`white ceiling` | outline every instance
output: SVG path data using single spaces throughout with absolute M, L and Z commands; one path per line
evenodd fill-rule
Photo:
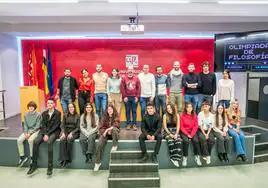
M 28 3 L 24 4 L 12 3 L 8 3 L 0 4 L 0 32 L 5 32 L 14 31 L 21 32 L 42 31 L 46 24 L 50 26 L 47 32 L 60 30 L 58 26 L 65 28 L 77 27 L 73 30 L 82 32 L 87 31 L 106 31 L 108 25 L 112 32 L 121 25 L 128 22 L 128 17 L 136 15 L 138 9 L 140 17 L 140 23 L 143 24 L 153 31 L 159 31 L 171 29 L 172 32 L 178 29 L 184 29 L 180 26 L 186 26 L 185 30 L 202 28 L 206 25 L 213 26 L 214 30 L 224 30 L 223 26 L 230 25 L 231 29 L 239 28 L 243 29 L 243 24 L 246 29 L 268 29 L 268 4 L 252 5 L 228 5 L 215 3 L 216 0 L 196 0 L 192 3 L 187 4 L 155 3 L 141 3 L 137 4 L 127 3 L 108 3 L 108 0 L 85 0 L 81 3 L 63 3 L 37 4 Z M 188 27 L 194 25 L 199 27 Z M 95 30 L 91 27 L 97 26 Z

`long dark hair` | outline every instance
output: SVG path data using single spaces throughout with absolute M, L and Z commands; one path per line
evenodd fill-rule
M 102 124 L 109 124 L 109 123 L 113 124 L 118 118 L 118 113 L 116 109 L 113 104 L 108 104 L 108 105 L 105 112 L 102 120 Z M 108 113 L 108 109 L 110 106 L 113 110 L 113 113 L 111 118 Z
M 172 114 L 170 114 L 166 109 L 166 119 L 168 123 L 169 121 L 173 123 L 177 123 L 177 119 L 178 121 L 177 116 L 177 111 L 175 105 L 169 103 L 165 106 L 167 107 L 170 106 L 172 110 Z
M 224 73 L 225 72 L 228 74 L 228 78 L 231 79 L 230 71 L 226 69 L 222 72 Z
M 71 101 L 68 105 L 68 110 L 66 115 L 68 116 L 66 117 L 73 116 L 74 116 L 78 114 L 76 108 L 75 104 L 72 102 Z M 74 114 L 71 114 L 69 110 L 69 106 L 70 104 L 73 105 L 74 109 Z
M 88 114 L 87 110 L 86 112 L 86 107 L 89 106 L 91 106 L 92 110 L 89 115 L 90 115 L 91 121 L 91 127 L 94 128 L 97 126 L 96 123 L 95 118 L 95 114 L 94 109 L 92 103 L 86 103 L 84 110 L 84 115 L 83 119 L 85 126 L 87 126 L 87 122 L 86 118 Z
M 218 109 L 221 105 L 223 107 L 223 111 L 221 115 L 223 122 L 223 126 L 225 126 L 226 122 L 226 117 L 224 116 L 226 116 L 225 112 L 225 108 L 224 108 L 223 104 L 219 103 L 217 106 L 216 111 L 216 127 L 220 126 L 219 125 L 219 115 L 220 115 L 218 111 Z
M 189 104 L 190 106 L 191 104 L 192 108 L 191 116 L 194 117 L 195 113 L 193 104 L 189 102 L 185 102 L 184 112 L 182 113 L 187 114 L 187 108 Z

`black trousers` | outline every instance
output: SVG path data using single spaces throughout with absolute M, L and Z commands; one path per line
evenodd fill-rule
M 194 135 L 193 138 L 189 139 L 188 136 L 182 133 L 180 134 L 183 141 L 183 156 L 187 157 L 188 155 L 188 153 L 190 141 L 192 141 L 193 147 L 194 155 L 201 155 L 201 153 L 199 141 L 197 134 Z
M 198 136 L 200 141 L 201 151 L 202 156 L 209 156 L 211 155 L 211 151 L 213 146 L 215 143 L 215 138 L 212 130 L 210 133 L 208 138 L 207 140 L 204 134 L 203 134 L 201 130 L 198 131 Z
M 56 140 L 59 136 L 60 131 L 55 131 L 57 132 L 52 133 L 49 137 L 48 141 L 46 142 L 48 147 L 48 165 L 53 165 L 53 145 Z M 39 153 L 39 149 L 40 145 L 44 142 L 43 139 L 44 135 L 41 134 L 40 133 L 34 141 L 33 148 L 33 156 L 32 163 L 35 167 L 37 165 L 37 161 Z
M 96 145 L 95 142 L 98 136 L 97 132 L 92 134 L 88 137 L 87 137 L 82 133 L 80 133 L 80 144 L 82 149 L 83 155 L 89 154 L 93 155 L 94 154 L 96 149 Z
M 183 148 L 182 140 L 179 136 L 177 139 L 172 138 L 169 136 L 165 136 L 166 141 L 168 146 L 170 159 L 172 159 L 176 161 L 180 161 L 182 158 L 183 153 L 182 146 Z
M 66 135 L 65 139 L 61 140 L 60 141 L 59 159 L 59 161 L 67 161 L 71 162 L 72 160 L 72 149 L 74 140 L 78 138 L 79 137 L 79 133 L 78 132 L 74 133 L 72 138 L 70 139 L 67 138 L 67 137 L 69 133 L 67 132 L 64 134 Z
M 147 134 L 146 136 L 143 132 L 139 137 L 140 148 L 141 148 L 142 153 L 146 153 L 147 151 L 146 147 L 145 140 L 147 140 L 147 136 L 146 138 Z M 155 137 L 156 143 L 154 150 L 154 153 L 157 154 L 158 154 L 161 146 L 162 140 L 162 136 L 163 135 L 159 134 Z
M 218 153 L 229 153 L 229 143 L 230 137 L 229 137 L 227 132 L 227 135 L 225 137 L 220 134 L 221 133 L 215 132 L 214 131 L 214 135 L 217 139 L 217 149 Z
M 87 91 L 79 91 L 78 99 L 80 114 L 82 114 L 84 112 L 85 104 L 89 102 L 90 100 L 90 93 Z

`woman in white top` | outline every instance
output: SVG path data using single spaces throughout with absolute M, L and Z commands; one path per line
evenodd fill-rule
M 227 116 L 225 112 L 224 106 L 222 104 L 218 104 L 214 118 L 213 126 L 214 134 L 214 135 L 217 139 L 217 145 L 218 157 L 220 161 L 222 161 L 229 162 L 228 155 L 229 145 L 229 141 L 230 137 L 228 135 L 228 121 Z
M 93 106 L 91 103 L 87 103 L 85 106 L 84 113 L 81 115 L 80 120 L 80 142 L 83 154 L 85 155 L 86 159 L 85 163 L 86 162 L 87 164 L 90 160 L 92 163 L 92 157 L 96 148 L 95 141 L 98 135 L 98 131 L 99 119 L 97 115 L 96 115 L 94 111 Z
M 230 73 L 228 70 L 224 70 L 223 75 L 223 79 L 220 79 L 218 83 L 217 90 L 217 100 L 219 104 L 223 104 L 224 108 L 227 109 L 228 109 L 230 105 L 230 101 L 233 101 L 234 99 L 235 90 L 235 86 L 234 82 L 231 78 Z
M 206 160 L 206 164 L 210 164 L 211 162 L 211 152 L 212 148 L 215 143 L 215 139 L 212 131 L 213 125 L 213 120 L 214 116 L 213 115 L 210 111 L 210 105 L 206 100 L 203 104 L 203 111 L 201 111 L 198 115 L 198 127 L 199 125 L 198 136 L 200 141 L 201 149 L 201 153 L 203 157 L 204 160 Z

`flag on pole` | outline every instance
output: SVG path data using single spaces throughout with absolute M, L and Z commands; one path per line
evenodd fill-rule
M 44 75 L 44 87 L 45 95 L 47 96 L 49 94 L 48 83 L 48 79 L 47 64 L 47 58 L 46 51 L 47 50 L 43 49 L 43 59 L 42 68 Z
M 54 90 L 53 75 L 52 67 L 51 56 L 51 52 L 50 48 L 48 48 L 48 52 L 47 65 L 47 76 L 48 74 L 47 79 L 48 87 L 50 96 L 53 96 L 54 94 Z
M 31 51 L 28 63 L 29 67 L 28 76 L 29 74 L 29 85 L 33 85 L 38 86 L 38 83 L 36 69 L 37 63 L 35 51 L 35 47 L 33 45 L 32 51 Z

